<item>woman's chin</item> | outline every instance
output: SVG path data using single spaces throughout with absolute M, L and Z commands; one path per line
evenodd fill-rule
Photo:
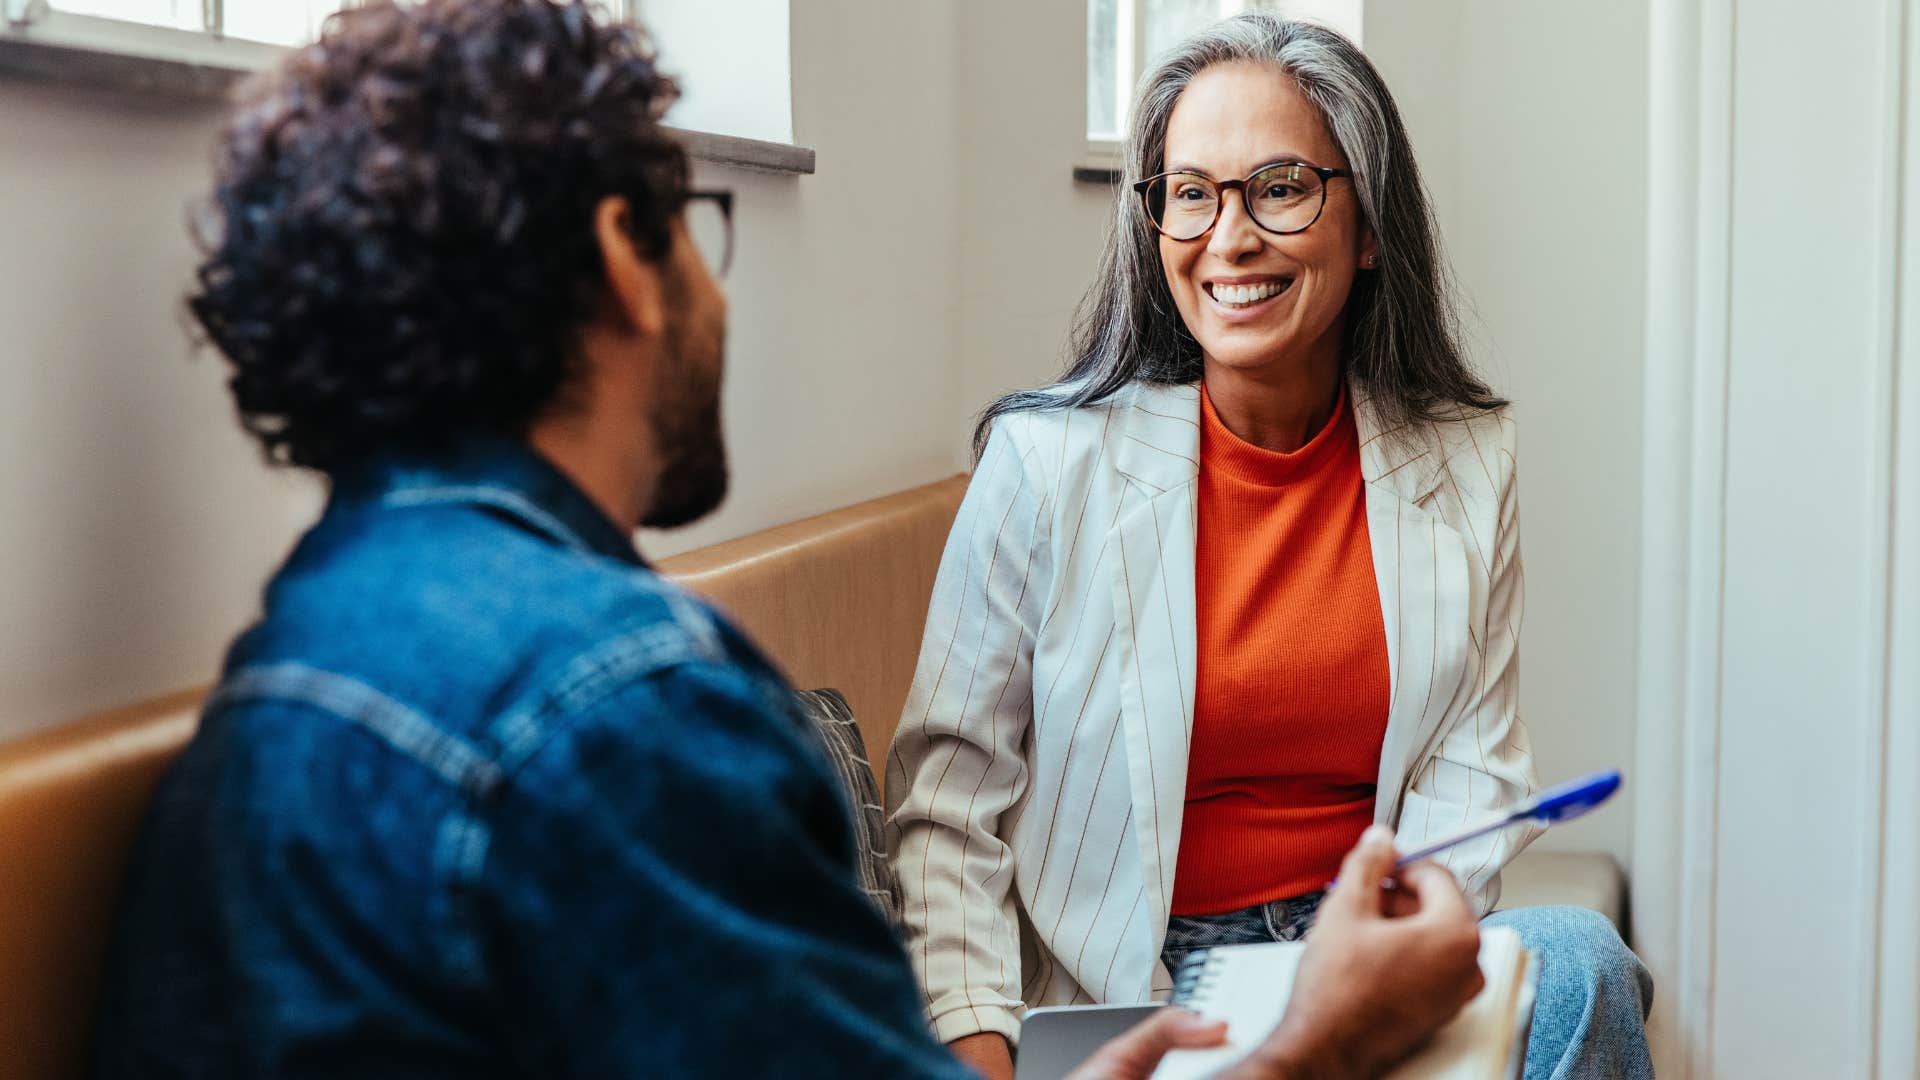
M 1209 367 L 1215 366 L 1238 372 L 1251 373 L 1272 367 L 1296 351 L 1288 337 L 1264 336 L 1250 341 L 1245 335 L 1231 334 L 1200 343 Z

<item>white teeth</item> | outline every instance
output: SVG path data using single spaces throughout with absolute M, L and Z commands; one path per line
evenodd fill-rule
M 1213 285 L 1212 295 L 1218 301 L 1228 306 L 1245 306 L 1265 300 L 1284 291 L 1287 283 L 1282 281 L 1271 281 L 1253 285 Z

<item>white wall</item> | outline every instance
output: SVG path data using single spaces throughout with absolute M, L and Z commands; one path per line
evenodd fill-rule
M 261 580 L 318 499 L 316 486 L 297 477 L 269 475 L 237 429 L 222 383 L 223 367 L 212 355 L 190 360 L 180 304 L 194 259 L 183 228 L 186 195 L 204 183 L 213 112 L 205 108 L 0 80 L 0 736 L 209 678 L 229 637 L 255 605 Z
M 1872 820 L 1865 771 L 1883 749 L 1872 668 L 1884 664 L 1887 473 L 1882 342 L 1891 281 L 1887 259 L 1898 207 L 1888 203 L 1887 109 L 1898 107 L 1899 72 L 1885 69 L 1884 15 L 1877 4 L 1833 5 L 1816 23 L 1749 9 L 1736 21 L 1735 59 L 1726 449 L 1723 670 L 1715 927 L 1717 999 L 1711 1047 L 1715 1073 L 1744 1077 L 1799 1077 L 1831 1070 L 1858 1075 L 1869 1048 L 1873 1001 L 1858 946 L 1879 845 L 1869 836 L 1831 824 Z M 1767 181 L 1775 167 L 1812 156 L 1802 182 Z M 1791 1025 L 1807 1025 L 1790 1040 L 1778 1036 Z
M 212 678 L 225 644 L 255 610 L 260 585 L 319 501 L 315 482 L 265 471 L 233 423 L 217 356 L 191 360 L 179 307 L 194 260 L 183 229 L 185 204 L 206 185 L 215 109 L 0 79 L 0 613 L 0 737 Z M 961 466 L 961 267 L 958 249 L 957 6 L 874 0 L 811 0 L 793 10 L 795 136 L 818 151 L 818 175 L 794 177 L 700 168 L 701 182 L 735 188 L 739 243 L 732 279 L 731 364 L 725 402 L 736 477 L 733 498 L 713 519 L 681 534 L 645 537 L 649 554 L 665 554 L 949 475 Z
M 1082 2 L 1031 3 L 1026 0 L 973 0 L 961 6 L 959 129 L 963 180 L 959 249 L 964 282 L 961 334 L 961 411 L 968 419 L 1002 393 L 1047 383 L 1063 369 L 1067 330 L 1075 307 L 1093 277 L 1115 198 L 1109 186 L 1073 182 L 1071 172 L 1084 156 L 1086 6 Z
M 1528 586 L 1522 654 L 1522 703 L 1543 781 L 1552 782 L 1603 767 L 1632 765 L 1634 740 L 1644 288 L 1646 237 L 1644 231 L 1647 15 L 1644 4 L 1543 4 L 1526 0 L 1367 0 L 1365 47 L 1395 92 L 1435 201 L 1462 291 L 1473 356 L 1497 389 L 1514 401 L 1521 441 L 1522 531 Z M 1541 848 L 1609 851 L 1626 866 L 1631 862 L 1632 807 L 1624 800 L 1583 821 L 1546 834 Z

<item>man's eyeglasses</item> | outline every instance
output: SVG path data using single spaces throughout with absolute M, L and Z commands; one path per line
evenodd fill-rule
M 684 211 L 689 235 L 716 278 L 725 277 L 733 257 L 732 192 L 716 190 L 687 191 Z
M 1217 181 L 1200 173 L 1188 171 L 1167 172 L 1135 183 L 1134 190 L 1142 197 L 1144 212 L 1157 231 L 1176 241 L 1196 240 L 1212 229 L 1221 214 L 1227 190 L 1238 190 L 1251 221 L 1266 231 L 1282 235 L 1302 232 L 1318 220 L 1326 201 L 1326 182 L 1337 177 L 1353 177 L 1351 170 L 1319 167 L 1300 162 L 1281 162 L 1263 167 L 1243 180 Z

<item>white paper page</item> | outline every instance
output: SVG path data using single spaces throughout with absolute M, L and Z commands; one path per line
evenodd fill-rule
M 1228 1021 L 1227 1044 L 1207 1050 L 1172 1051 L 1154 1074 L 1154 1080 L 1199 1080 L 1243 1058 L 1271 1032 L 1284 1014 L 1305 945 L 1299 942 L 1220 947 L 1212 951 L 1208 984 L 1196 994 L 1191 1006 L 1204 1015 Z M 1483 930 L 1480 963 L 1489 984 L 1419 1054 L 1388 1075 L 1393 1080 L 1502 1080 L 1514 1028 L 1521 946 L 1517 934 L 1505 927 Z M 1480 1060 L 1493 1032 L 1501 1032 L 1499 1058 L 1489 1064 Z

